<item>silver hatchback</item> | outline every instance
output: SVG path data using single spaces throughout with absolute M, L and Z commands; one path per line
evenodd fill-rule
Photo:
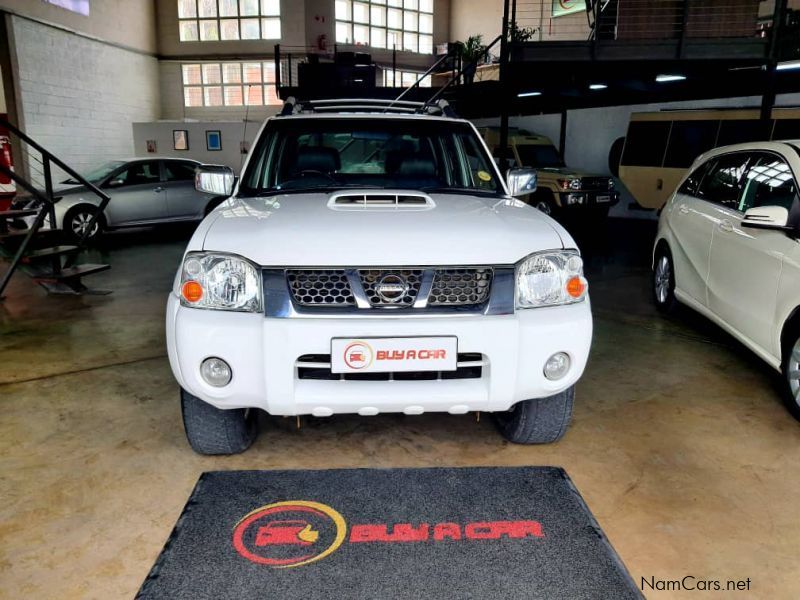
M 94 226 L 89 238 L 95 237 L 105 229 L 150 225 L 162 223 L 201 220 L 225 198 L 197 191 L 194 185 L 195 169 L 202 164 L 194 160 L 165 158 L 140 159 L 111 161 L 84 175 L 86 179 L 100 188 L 112 198 Z M 56 225 L 72 237 L 81 238 L 100 203 L 100 198 L 73 180 L 66 180 L 55 192 L 55 196 L 61 198 L 55 203 Z

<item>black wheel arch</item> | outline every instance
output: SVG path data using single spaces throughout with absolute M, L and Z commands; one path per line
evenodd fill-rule
M 800 306 L 796 306 L 785 321 L 781 333 L 780 345 L 781 353 L 781 363 L 785 361 L 787 351 L 790 350 L 789 346 L 794 340 L 794 336 L 800 332 Z

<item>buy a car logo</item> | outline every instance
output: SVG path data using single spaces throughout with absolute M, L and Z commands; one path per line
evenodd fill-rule
M 374 353 L 372 347 L 365 342 L 359 341 L 349 344 L 344 351 L 344 360 L 348 367 L 352 369 L 363 369 L 368 367 L 373 363 Z
M 233 546 L 240 555 L 252 562 L 277 568 L 290 568 L 310 564 L 322 559 L 334 552 L 345 540 L 347 527 L 343 517 L 334 509 L 324 504 L 310 501 L 285 501 L 265 505 L 245 515 L 234 527 Z

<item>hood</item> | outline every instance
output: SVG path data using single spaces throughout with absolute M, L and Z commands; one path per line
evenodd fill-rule
M 214 212 L 214 221 L 207 224 L 201 249 L 239 254 L 263 266 L 310 266 L 479 265 L 512 264 L 532 252 L 563 247 L 561 228 L 546 215 L 517 200 L 450 194 L 431 194 L 432 206 L 416 207 L 375 207 L 342 209 L 332 206 L 330 194 L 325 193 L 284 194 L 267 198 L 230 199 Z M 359 194 L 372 192 L 358 189 Z

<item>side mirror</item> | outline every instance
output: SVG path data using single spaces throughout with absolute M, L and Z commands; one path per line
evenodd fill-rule
M 537 173 L 535 169 L 527 168 L 513 168 L 508 171 L 506 176 L 507 182 L 507 186 L 511 195 L 517 197 L 527 195 L 536 191 L 537 187 Z
M 235 175 L 232 169 L 226 166 L 218 165 L 203 165 L 197 168 L 195 176 L 195 187 L 198 191 L 219 196 L 229 197 L 233 192 L 235 180 Z
M 763 206 L 749 209 L 745 213 L 742 222 L 742 227 L 761 229 L 780 230 L 785 231 L 789 229 L 788 225 L 789 213 L 786 208 L 779 206 Z

